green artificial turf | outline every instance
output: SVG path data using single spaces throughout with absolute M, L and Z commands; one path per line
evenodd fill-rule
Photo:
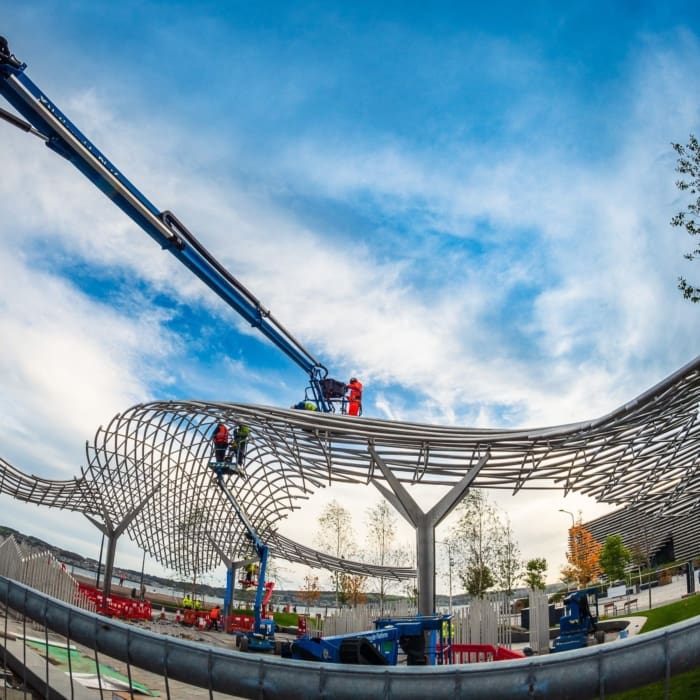
M 128 677 L 109 666 L 102 664 L 97 665 L 94 658 L 86 656 L 74 648 L 49 644 L 48 646 L 44 643 L 33 640 L 27 640 L 26 644 L 43 655 L 48 653 L 48 658 L 52 664 L 59 667 L 67 673 L 69 669 L 73 673 L 84 673 L 94 675 L 98 674 L 104 678 L 117 680 L 128 685 L 129 681 Z M 157 693 L 151 691 L 144 685 L 132 680 L 131 685 L 133 689 L 145 695 L 157 696 Z

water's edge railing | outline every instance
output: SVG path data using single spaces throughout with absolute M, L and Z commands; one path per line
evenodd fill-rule
M 572 700 L 598 697 L 664 679 L 668 688 L 672 676 L 700 666 L 700 616 L 644 635 L 584 649 L 519 660 L 457 666 L 372 667 L 314 663 L 231 651 L 162 635 L 101 616 L 55 599 L 12 580 L 0 576 L 0 603 L 54 632 L 106 655 L 147 671 L 194 686 L 241 697 L 275 699 L 327 698 L 355 700 L 359 697 L 415 699 L 429 697 L 460 698 L 488 696 L 492 700 L 522 698 L 566 697 Z

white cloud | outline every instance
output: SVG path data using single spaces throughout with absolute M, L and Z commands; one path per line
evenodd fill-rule
M 55 478 L 67 478 L 76 474 L 86 439 L 92 436 L 99 424 L 108 420 L 116 413 L 148 396 L 147 380 L 160 372 L 156 365 L 176 342 L 160 329 L 158 314 L 146 309 L 128 319 L 111 308 L 90 300 L 66 282 L 40 270 L 26 268 L 22 257 L 12 257 L 2 250 L 0 254 L 0 309 L 0 335 L 4 340 L 0 363 L 3 385 L 0 416 L 6 429 L 3 433 L 3 456 L 10 460 L 19 459 L 21 467 L 40 473 L 36 465 L 57 473 Z
M 692 91 L 700 61 L 696 40 L 688 36 L 670 50 L 648 42 L 619 76 L 619 103 L 612 105 L 603 141 L 614 145 L 609 154 L 570 147 L 587 116 L 585 104 L 558 102 L 541 132 L 535 120 L 550 98 L 536 92 L 509 106 L 503 142 L 481 143 L 456 130 L 430 146 L 415 147 L 409 135 L 379 131 L 331 141 L 310 128 L 302 141 L 286 143 L 278 161 L 222 162 L 221 135 L 203 128 L 192 142 L 190 127 L 173 114 L 116 115 L 103 90 L 64 91 L 65 109 L 159 208 L 171 208 L 276 317 L 335 371 L 360 373 L 367 387 L 365 410 L 403 420 L 468 424 L 480 427 L 551 425 L 598 417 L 626 402 L 692 358 L 698 346 L 697 310 L 681 300 L 675 286 L 686 242 L 667 223 L 678 204 L 669 141 L 682 140 L 697 126 L 698 110 Z M 8 127 L 1 131 L 4 175 L 0 182 L 0 319 L 2 392 L 0 422 L 3 456 L 29 471 L 64 478 L 77 473 L 84 445 L 98 425 L 133 403 L 149 398 L 154 383 L 167 383 L 171 371 L 194 385 L 209 381 L 208 368 L 192 367 L 192 352 L 164 328 L 164 313 L 149 309 L 150 293 L 162 291 L 255 334 L 219 303 L 204 286 L 146 236 L 68 164 Z M 557 513 L 571 498 L 536 493 L 503 500 L 527 556 L 546 555 L 553 569 L 562 558 L 567 516 Z M 54 275 L 50 267 L 58 253 L 147 282 L 142 303 L 109 308 Z M 225 367 L 239 398 L 276 404 L 275 384 L 293 377 L 277 371 L 273 381 L 252 357 L 235 358 Z M 358 212 L 356 228 L 346 230 L 323 211 L 298 213 L 288 202 L 297 196 Z M 600 507 L 583 500 L 583 519 L 593 518 Z M 521 136 L 524 123 L 533 131 L 527 139 L 514 142 L 505 137 Z M 524 286 L 532 297 L 513 310 Z M 554 514 L 535 523 L 531 509 Z M 249 180 L 237 173 L 249 165 L 256 175 Z M 354 508 L 367 494 L 346 496 Z M 28 267 L 45 257 L 49 269 Z M 305 524 L 320 507 L 303 510 Z M 484 247 L 478 254 L 469 247 L 475 240 Z

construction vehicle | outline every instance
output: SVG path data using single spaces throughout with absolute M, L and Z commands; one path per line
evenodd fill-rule
M 409 618 L 380 618 L 375 621 L 375 630 L 328 637 L 304 636 L 291 643 L 288 651 L 282 653 L 296 659 L 331 663 L 377 665 L 398 665 L 400 650 L 406 655 L 406 665 L 428 665 L 449 663 L 448 657 L 451 641 L 451 615 L 434 615 Z
M 262 333 L 308 374 L 309 383 L 305 391 L 306 400 L 311 401 L 323 412 L 345 412 L 345 383 L 328 377 L 328 370 L 284 328 L 249 290 L 216 260 L 213 256 L 170 210 L 161 211 L 145 197 L 26 75 L 26 65 L 16 58 L 10 50 L 6 39 L 0 36 L 0 92 L 23 118 L 0 108 L 0 117 L 11 124 L 42 139 L 47 147 L 70 162 L 165 250 L 174 256 L 247 321 Z
M 568 594 L 564 599 L 565 613 L 560 619 L 560 633 L 553 643 L 552 652 L 556 652 L 582 648 L 588 646 L 592 636 L 596 643 L 601 643 L 605 638 L 604 631 L 597 628 L 599 615 L 598 605 L 599 592 L 597 588 L 589 588 L 575 591 Z
M 224 477 L 232 473 L 235 468 L 228 465 L 223 467 L 221 463 L 213 462 L 209 465 L 215 474 L 215 479 L 218 487 L 226 496 L 244 527 L 248 538 L 254 547 L 260 562 L 257 577 L 252 630 L 244 631 L 236 631 L 237 636 L 236 643 L 242 651 L 258 651 L 267 652 L 275 649 L 275 624 L 273 619 L 266 617 L 267 604 L 271 597 L 274 586 L 272 582 L 265 582 L 265 578 L 269 553 L 269 549 L 264 543 L 246 515 L 244 511 L 224 481 Z

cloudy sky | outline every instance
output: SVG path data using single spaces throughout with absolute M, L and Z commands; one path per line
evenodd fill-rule
M 501 3 L 471 8 L 464 2 L 233 2 L 38 0 L 4 7 L 1 31 L 33 80 L 159 209 L 170 209 L 340 380 L 356 374 L 365 382 L 364 412 L 374 417 L 476 427 L 548 426 L 597 417 L 627 402 L 695 357 L 700 346 L 700 309 L 683 300 L 676 287 L 680 273 L 698 281 L 700 269 L 682 258 L 694 243 L 668 220 L 688 203 L 676 189 L 672 144 L 699 132 L 700 9 L 692 2 Z M 24 471 L 53 479 L 71 478 L 85 463 L 85 445 L 100 425 L 133 404 L 154 399 L 191 398 L 290 406 L 303 396 L 306 376 L 122 214 L 75 169 L 30 136 L 0 122 L 0 456 Z M 563 561 L 570 510 L 588 520 L 610 510 L 583 498 L 533 492 L 493 495 L 510 519 L 524 557 L 546 556 L 552 583 Z M 29 506 L 1 496 L 1 523 L 97 558 L 99 534 L 81 517 Z M 368 489 L 325 489 L 282 527 L 285 535 L 313 544 L 307 525 L 332 497 L 353 511 L 360 542 L 366 506 L 379 497 Z M 118 547 L 117 565 L 139 569 L 140 550 L 125 539 Z

